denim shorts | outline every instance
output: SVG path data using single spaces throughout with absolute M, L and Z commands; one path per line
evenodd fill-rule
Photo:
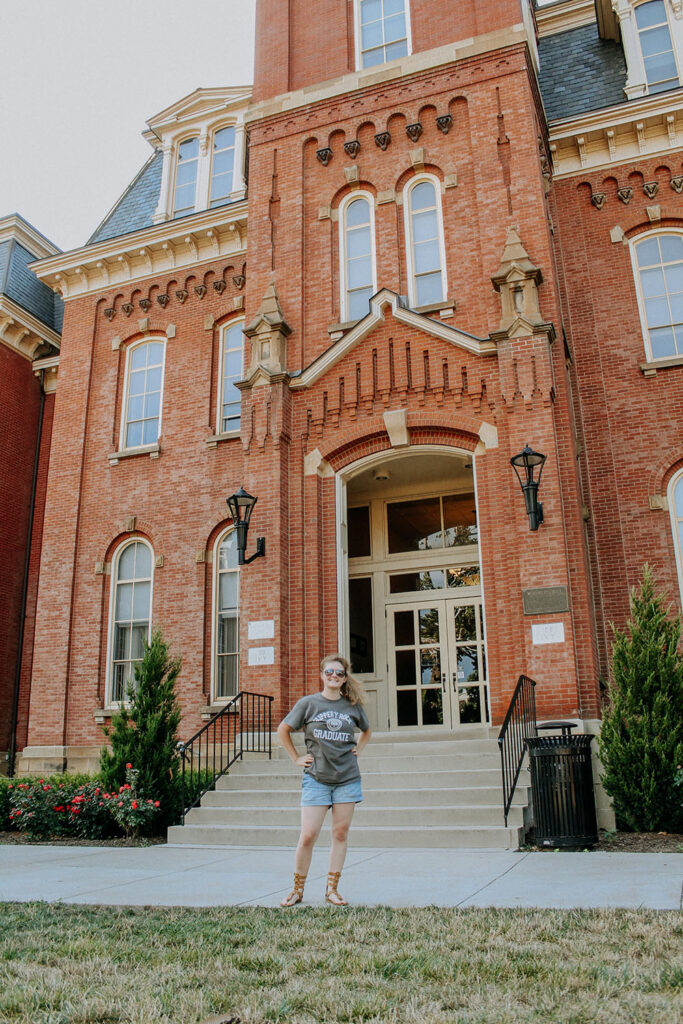
M 304 771 L 302 783 L 301 806 L 324 806 L 328 807 L 340 803 L 357 803 L 362 801 L 361 779 L 357 778 L 339 785 L 329 785 L 320 782 Z

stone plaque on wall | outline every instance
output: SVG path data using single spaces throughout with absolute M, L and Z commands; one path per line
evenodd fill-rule
M 522 591 L 524 612 L 525 615 L 555 614 L 568 611 L 568 594 L 566 586 L 530 587 Z

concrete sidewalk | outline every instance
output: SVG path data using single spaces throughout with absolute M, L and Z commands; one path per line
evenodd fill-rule
M 535 907 L 578 908 L 601 907 L 681 909 L 683 855 L 586 852 L 569 853 L 468 850 L 377 849 L 349 851 L 340 889 L 354 906 Z M 79 904 L 187 906 L 276 906 L 291 887 L 293 850 L 276 848 L 161 846 L 139 848 L 0 845 L 0 901 L 60 901 Z M 316 849 L 306 889 L 306 905 L 322 906 L 327 866 L 327 848 Z

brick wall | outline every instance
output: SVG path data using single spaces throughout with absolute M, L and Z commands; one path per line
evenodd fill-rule
M 0 380 L 2 384 L 2 401 L 0 405 L 0 450 L 3 466 L 3 477 L 7 484 L 0 491 L 0 593 L 2 597 L 2 619 L 0 623 L 0 750 L 6 751 L 9 743 L 11 715 L 17 660 L 25 559 L 28 540 L 30 503 L 40 403 L 40 388 L 27 359 L 4 345 L 0 345 Z
M 619 225 L 629 240 L 646 231 L 683 226 L 683 198 L 670 187 L 670 177 L 682 172 L 679 158 L 666 164 L 653 160 L 621 165 L 607 176 L 598 172 L 589 178 L 578 176 L 554 183 L 553 198 L 564 321 L 573 358 L 574 396 L 583 449 L 580 459 L 582 489 L 589 517 L 587 532 L 591 554 L 591 578 L 595 595 L 602 674 L 607 675 L 612 622 L 622 626 L 627 617 L 629 589 L 638 583 L 644 563 L 651 564 L 674 605 L 681 607 L 669 513 L 650 507 L 650 498 L 665 494 L 669 478 L 682 463 L 681 426 L 683 411 L 683 376 L 681 367 L 661 368 L 655 376 L 644 377 L 641 367 L 646 358 L 629 247 L 624 241 L 612 242 L 610 232 Z M 631 185 L 634 194 L 626 206 L 617 196 L 617 188 Z M 659 188 L 654 200 L 643 193 L 643 184 L 657 181 Z M 591 204 L 591 194 L 602 192 L 608 197 L 601 210 Z M 660 206 L 661 220 L 650 221 L 646 207 Z

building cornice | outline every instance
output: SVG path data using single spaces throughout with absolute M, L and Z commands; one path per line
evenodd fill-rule
M 555 179 L 605 168 L 624 162 L 666 155 L 680 149 L 683 138 L 683 89 L 677 89 L 665 94 L 657 94 L 570 118 L 549 122 L 549 141 Z
M 230 112 L 237 107 L 246 106 L 251 97 L 251 84 L 242 86 L 213 88 L 200 88 L 150 118 L 147 122 L 148 128 L 142 135 L 153 145 L 163 136 L 176 133 L 184 127 L 208 120 Z
M 165 273 L 191 267 L 203 262 L 244 253 L 247 239 L 247 203 L 246 199 L 225 206 L 203 211 L 177 220 L 163 222 L 130 234 L 113 238 L 32 263 L 31 268 L 38 278 L 67 300 Z
M 595 0 L 560 0 L 560 2 L 536 9 L 535 14 L 540 38 L 596 22 Z
M 0 243 L 13 239 L 38 258 L 59 254 L 61 250 L 53 244 L 17 213 L 0 218 Z
M 0 295 L 0 342 L 29 360 L 33 360 L 36 356 L 54 352 L 60 348 L 60 335 L 5 295 Z
M 252 104 L 244 118 L 249 123 L 278 115 L 302 107 L 434 69 L 471 57 L 477 57 L 493 51 L 498 51 L 520 44 L 528 44 L 532 56 L 536 54 L 535 39 L 531 38 L 522 22 L 505 28 L 429 50 L 416 53 L 387 63 L 378 68 L 366 69 L 344 75 L 314 87 L 308 87 L 290 92 Z

